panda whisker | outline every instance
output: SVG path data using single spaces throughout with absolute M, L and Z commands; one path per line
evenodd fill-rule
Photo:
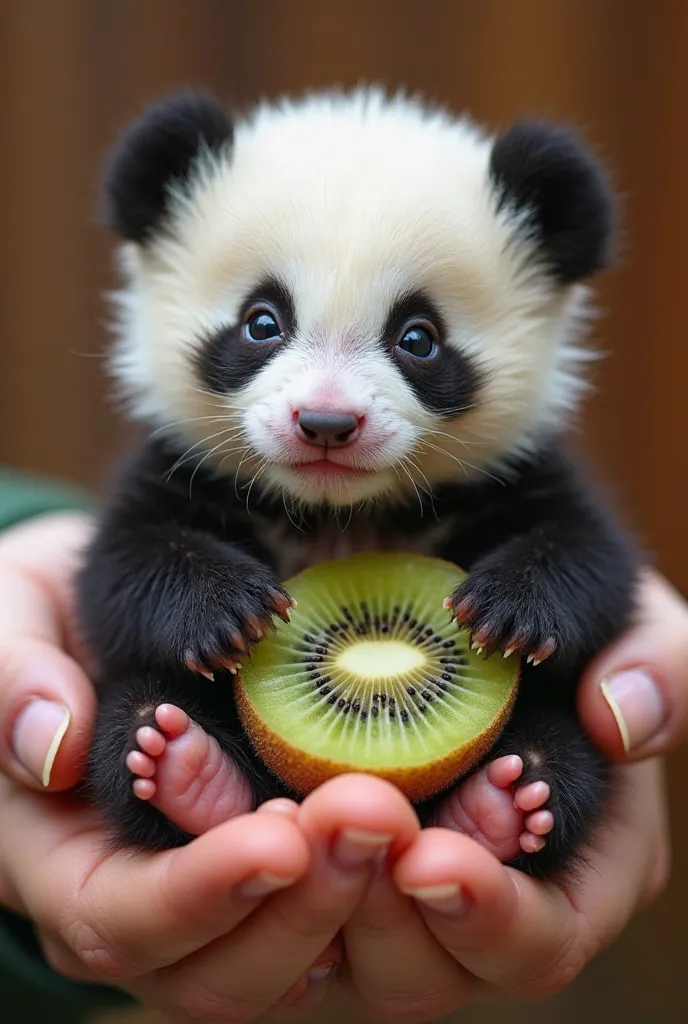
M 240 452 L 244 453 L 240 462 L 240 466 L 250 449 L 250 445 L 243 445 L 230 449 L 224 453 L 222 458 L 219 463 L 220 469 L 226 461 L 233 455 L 235 455 Z
M 189 496 L 191 497 L 192 484 L 197 473 L 205 461 L 207 461 L 213 454 L 219 450 L 232 439 L 225 438 L 211 449 L 207 451 L 195 467 L 191 476 L 189 483 Z
M 295 522 L 289 509 L 287 503 L 286 497 L 286 493 L 282 490 L 282 500 L 286 516 L 291 524 L 298 532 L 304 533 L 303 526 Z M 303 517 L 301 521 L 303 522 Z
M 349 507 L 349 511 L 348 516 L 346 522 L 342 528 L 342 532 L 346 532 L 350 525 L 353 517 L 354 509 L 353 503 Z
M 184 453 L 178 458 L 171 468 L 166 478 L 166 482 L 169 482 L 173 474 L 186 463 L 193 460 L 198 453 L 196 450 L 205 445 L 210 441 L 235 429 L 234 424 L 202 439 L 186 449 Z M 240 436 L 240 434 L 236 434 L 231 437 L 224 437 L 218 446 L 211 450 L 214 451 L 223 444 L 233 440 Z
M 235 415 L 228 411 L 223 414 L 211 414 L 193 417 L 189 417 L 175 421 L 169 421 L 157 430 L 151 433 L 151 437 L 168 427 L 204 421 L 214 421 L 221 422 L 235 419 Z
M 252 489 L 255 483 L 269 465 L 271 460 L 264 458 L 259 465 L 258 469 L 249 482 L 245 502 L 247 514 L 250 515 L 249 501 Z
M 408 469 L 405 463 L 407 457 L 403 457 L 399 462 L 399 465 L 406 475 L 411 483 L 418 499 L 420 509 L 421 517 L 422 518 L 425 510 L 422 498 L 415 481 Z
M 442 411 L 444 416 L 456 416 L 462 413 L 470 411 L 476 407 L 475 402 L 467 405 L 443 407 Z
M 234 489 L 235 497 L 240 501 L 238 490 L 240 474 L 241 468 L 246 459 L 256 454 L 251 445 L 247 444 L 243 449 L 243 453 L 234 474 Z
M 186 388 L 210 400 L 215 407 L 223 409 L 228 416 L 234 416 L 238 418 L 243 415 L 242 409 L 235 409 L 228 405 L 228 395 L 195 386 L 196 385 L 186 384 Z
M 464 471 L 468 475 L 468 468 L 469 468 L 493 480 L 501 485 L 505 484 L 504 480 L 495 476 L 484 469 L 458 457 L 445 449 L 426 440 L 421 442 L 427 447 L 456 462 Z
M 422 490 L 427 494 L 434 518 L 439 522 L 439 519 L 434 502 L 435 495 L 431 484 L 426 475 L 415 458 L 413 452 L 405 457 L 409 464 L 422 478 L 426 486 L 420 485 Z
M 467 441 L 464 439 L 448 433 L 444 431 L 440 431 L 435 429 L 423 429 L 423 436 L 427 435 L 446 438 L 451 441 L 462 445 L 467 448 L 477 446 L 484 446 L 495 440 L 493 436 L 486 436 L 486 439 L 481 441 Z
M 226 422 L 230 419 L 234 419 L 234 415 L 206 415 L 204 416 L 191 417 L 174 421 L 167 422 L 153 430 L 150 435 L 151 438 L 157 437 L 175 427 L 181 427 L 188 424 L 204 421 L 213 422 Z

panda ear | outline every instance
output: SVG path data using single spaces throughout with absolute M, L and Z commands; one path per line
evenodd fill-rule
M 595 274 L 609 264 L 614 230 L 614 206 L 612 194 L 601 166 L 574 134 L 561 127 L 537 121 L 520 121 L 495 141 L 491 155 L 490 173 L 500 206 L 507 204 L 530 213 L 530 226 L 542 249 L 553 274 L 564 285 Z
M 202 149 L 215 153 L 230 147 L 233 136 L 233 125 L 227 114 L 213 98 L 202 92 L 188 92 L 155 103 L 126 129 L 111 153 L 104 176 L 105 224 L 127 239 L 144 245 L 160 226 L 166 214 L 170 200 L 170 186 L 186 184 Z

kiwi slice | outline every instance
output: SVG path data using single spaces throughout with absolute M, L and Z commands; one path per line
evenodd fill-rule
M 396 553 L 353 556 L 344 560 L 314 565 L 284 584 L 297 603 L 290 624 L 278 624 L 276 631 L 258 645 L 236 681 L 237 704 L 244 727 L 262 761 L 296 793 L 303 796 L 327 779 L 344 772 L 359 771 L 375 774 L 393 782 L 414 802 L 429 798 L 470 769 L 488 752 L 508 719 L 518 687 L 518 659 L 495 655 L 485 660 L 470 649 L 469 635 L 451 622 L 443 601 L 466 576 L 454 564 L 422 556 Z

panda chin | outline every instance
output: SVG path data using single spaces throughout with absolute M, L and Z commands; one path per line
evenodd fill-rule
M 360 470 L 335 464 L 327 460 L 317 460 L 308 465 L 288 466 L 271 466 L 266 472 L 266 483 L 273 486 L 292 500 L 305 505 L 325 505 L 333 508 L 353 506 L 381 496 L 391 489 L 390 473 L 384 471 Z

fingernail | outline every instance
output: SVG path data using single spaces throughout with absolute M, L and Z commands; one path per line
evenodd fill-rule
M 661 730 L 666 718 L 666 712 L 662 691 L 650 674 L 642 669 L 633 669 L 622 672 L 600 682 L 600 689 L 616 720 L 626 753 L 636 750 L 650 741 Z
M 357 829 L 344 829 L 338 838 L 332 851 L 332 858 L 338 866 L 347 869 L 357 868 L 382 857 L 386 851 L 392 839 L 392 835 L 371 832 Z
M 455 883 L 447 883 L 439 885 L 402 890 L 405 894 L 412 897 L 431 909 L 441 913 L 452 914 L 459 913 L 467 908 L 467 902 L 463 895 L 461 886 Z
M 263 897 L 280 890 L 288 887 L 296 882 L 296 878 L 287 878 L 283 876 L 277 876 L 267 872 L 263 872 L 250 879 L 241 885 L 238 890 L 239 895 L 248 899 L 254 899 Z
M 276 798 L 270 800 L 256 808 L 256 813 L 260 813 L 279 814 L 288 817 L 293 818 L 298 811 L 297 805 L 291 800 L 284 798 Z
M 337 967 L 337 964 L 333 962 L 320 964 L 312 969 L 308 974 L 307 979 L 308 984 L 319 984 L 328 980 Z
M 71 720 L 70 710 L 65 705 L 42 698 L 34 698 L 25 707 L 15 721 L 12 740 L 14 752 L 17 759 L 30 774 L 45 787 L 49 786 L 53 766 L 58 752 Z

